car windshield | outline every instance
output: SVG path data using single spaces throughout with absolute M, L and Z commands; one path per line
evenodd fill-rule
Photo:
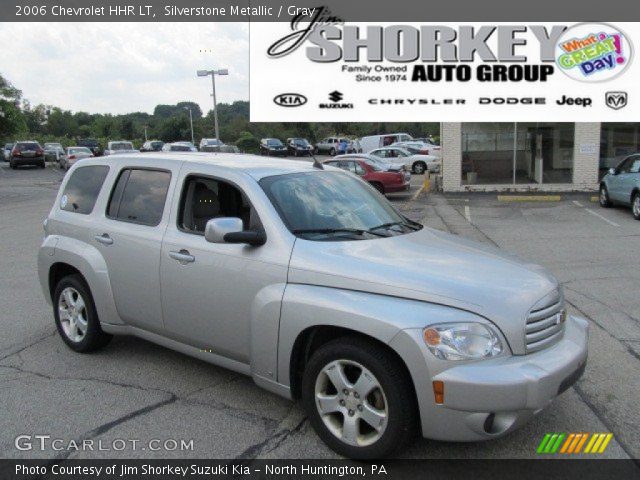
M 423 227 L 406 219 L 383 197 L 371 187 L 353 175 L 348 173 L 333 171 L 316 171 L 265 177 L 259 182 L 289 230 L 297 236 L 311 240 L 361 240 L 407 233 Z
M 69 151 L 71 153 L 76 153 L 74 154 L 80 153 L 84 153 L 89 154 L 92 152 L 86 147 L 76 147 L 74 148 L 70 148 Z
M 115 143 L 111 143 L 111 150 L 131 150 L 133 149 L 133 145 L 129 142 L 119 142 Z
M 62 149 L 62 145 L 58 143 L 45 143 L 45 148 L 54 149 Z
M 207 145 L 219 145 L 222 143 L 219 140 L 215 139 L 209 139 L 204 143 Z
M 190 151 L 191 149 L 192 148 L 188 145 L 182 144 L 174 144 L 170 146 L 170 150 L 173 151 Z
M 309 145 L 309 143 L 306 139 L 296 138 L 298 139 L 293 139 L 294 144 L 301 146 L 305 146 Z
M 91 147 L 96 146 L 98 146 L 98 144 L 97 140 L 91 139 L 84 139 L 86 140 L 82 140 L 78 143 L 80 144 Z
M 278 146 L 282 145 L 282 142 L 278 139 L 267 139 L 267 144 L 273 146 Z

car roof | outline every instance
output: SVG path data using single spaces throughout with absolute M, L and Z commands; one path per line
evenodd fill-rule
M 153 167 L 158 160 L 167 160 L 179 162 L 187 162 L 203 166 L 203 173 L 207 173 L 206 167 L 213 165 L 233 171 L 240 171 L 258 180 L 265 177 L 285 174 L 321 171 L 314 167 L 312 162 L 280 159 L 249 154 L 206 152 L 176 152 L 166 151 L 164 152 L 140 153 L 123 154 L 105 157 L 98 157 L 83 165 L 90 165 L 94 162 L 101 164 L 115 165 L 122 167 L 139 165 Z

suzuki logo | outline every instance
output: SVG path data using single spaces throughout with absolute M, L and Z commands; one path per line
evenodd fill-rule
M 307 99 L 304 95 L 296 93 L 283 93 L 274 97 L 273 101 L 278 105 L 284 107 L 296 107 L 301 106 L 307 103 Z
M 343 94 L 340 92 L 336 90 L 337 91 L 330 92 L 329 97 L 330 100 L 334 102 L 338 102 L 343 99 Z
M 621 109 L 627 105 L 628 97 L 627 92 L 619 91 L 609 91 L 611 92 L 606 92 L 605 97 L 605 102 L 607 106 L 615 110 Z

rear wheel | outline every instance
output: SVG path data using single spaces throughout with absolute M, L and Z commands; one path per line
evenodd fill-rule
M 302 389 L 303 405 L 316 432 L 329 447 L 341 455 L 356 459 L 376 459 L 390 455 L 412 439 L 417 430 L 417 409 L 412 386 L 407 372 L 398 360 L 378 344 L 364 339 L 349 337 L 343 337 L 330 342 L 314 352 L 304 371 Z
M 84 279 L 79 275 L 70 275 L 61 279 L 57 285 L 53 296 L 54 314 L 57 329 L 64 342 L 73 350 L 79 352 L 89 352 L 101 348 L 109 342 L 112 336 L 102 331 L 92 297 Z
M 14 164 L 13 160 L 11 160 L 9 161 L 10 165 L 10 169 L 15 169 L 16 167 L 15 162 Z
M 600 186 L 599 199 L 599 203 L 601 207 L 607 208 L 611 206 L 612 205 L 610 200 L 609 197 L 608 191 L 605 185 Z
M 43 169 L 45 168 L 45 162 L 44 160 L 40 162 L 39 165 L 40 168 Z
M 336 155 L 336 150 L 335 148 L 331 148 L 330 152 L 329 153 L 331 157 L 332 155 L 332 157 Z
M 421 162 L 415 162 L 412 167 L 413 173 L 418 174 L 422 174 L 426 171 L 426 167 L 427 168 L 425 163 L 420 161 Z
M 636 192 L 633 197 L 632 202 L 632 211 L 633 215 L 636 220 L 640 220 L 640 192 Z

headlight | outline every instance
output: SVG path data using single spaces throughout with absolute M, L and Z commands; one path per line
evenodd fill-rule
M 441 360 L 464 360 L 488 358 L 499 355 L 503 348 L 499 337 L 495 331 L 490 327 L 480 323 L 455 323 L 434 325 L 423 330 L 423 338 L 431 353 Z

